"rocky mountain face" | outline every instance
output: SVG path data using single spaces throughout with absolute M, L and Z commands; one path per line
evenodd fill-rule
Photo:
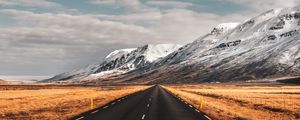
M 149 44 L 139 48 L 123 49 L 114 51 L 108 55 L 102 63 L 98 64 L 92 64 L 85 68 L 64 73 L 55 76 L 49 79 L 43 81 L 45 82 L 60 81 L 76 81 L 95 78 L 96 77 L 107 77 L 113 75 L 123 74 L 133 70 L 136 69 L 146 66 L 154 61 L 166 56 L 167 55 L 178 49 L 182 45 L 165 44 L 161 44 L 153 45 Z
M 220 32 L 214 28 L 210 33 L 187 45 L 153 64 L 143 76 L 144 77 L 138 76 L 130 79 L 136 79 L 137 81 L 150 80 L 153 82 L 199 82 L 224 81 L 242 80 L 257 79 L 270 77 L 291 76 L 296 76 L 300 75 L 300 36 L 299 32 L 300 28 L 300 7 L 293 7 L 295 8 L 277 9 L 271 10 L 246 21 L 230 29 Z
M 210 82 L 219 81 L 223 82 L 241 80 L 252 80 L 264 78 L 271 78 L 287 76 L 300 76 L 300 6 L 282 9 L 273 9 L 241 23 L 227 23 L 221 24 L 214 28 L 210 32 L 191 43 L 179 48 L 178 50 L 173 49 L 168 52 L 157 59 L 152 59 L 153 55 L 147 57 L 146 51 L 149 46 L 145 46 L 132 51 L 127 55 L 122 58 L 105 61 L 103 64 L 99 64 L 97 67 L 93 66 L 92 73 L 98 73 L 98 75 L 84 79 L 85 82 L 101 82 L 105 81 L 134 82 L 157 83 L 179 83 L 202 82 Z M 108 70 L 123 70 L 122 74 L 115 74 L 116 71 L 110 71 L 109 76 L 106 72 L 104 75 L 99 73 Z M 159 49 L 159 53 L 165 51 Z M 139 53 L 143 54 L 141 57 Z M 179 47 L 173 47 L 177 49 Z

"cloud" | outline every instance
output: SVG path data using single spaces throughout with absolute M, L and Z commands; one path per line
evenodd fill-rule
M 0 6 L 17 6 L 32 7 L 44 7 L 48 8 L 55 7 L 61 7 L 61 5 L 57 3 L 48 1 L 46 0 L 1 0 L 0 2 Z
M 114 7 L 115 8 L 119 8 L 127 10 L 129 12 L 137 12 L 154 11 L 158 9 L 149 7 L 142 3 L 141 2 L 140 0 L 89 0 L 89 3 L 99 5 L 109 5 Z
M 149 43 L 149 39 L 153 43 L 158 43 L 155 33 L 150 30 L 140 26 L 133 25 L 129 25 L 119 22 L 100 20 L 96 17 L 84 15 L 57 14 L 47 13 L 35 13 L 27 11 L 22 11 L 8 9 L 4 10 L 0 10 L 0 14 L 6 14 L 13 15 L 16 20 L 27 25 L 29 24 L 33 26 L 20 26 L 5 28 L 0 28 L 0 51 L 1 57 L 6 59 L 0 59 L 2 70 L 5 69 L 7 73 L 11 66 L 20 66 L 14 68 L 23 68 L 27 65 L 25 68 L 30 68 L 32 69 L 44 66 L 46 66 L 53 71 L 48 73 L 53 73 L 55 67 L 47 65 L 48 64 L 58 65 L 57 67 L 63 66 L 67 68 L 61 69 L 64 70 L 72 68 L 73 69 L 88 63 L 94 63 L 91 61 L 102 61 L 101 59 L 112 50 L 125 47 L 134 47 Z M 15 72 L 19 70 L 11 70 L 11 72 Z
M 112 5 L 116 4 L 117 0 L 89 0 L 90 3 L 94 4 L 107 5 Z
M 86 39 L 88 41 L 82 41 L 81 44 L 88 43 L 89 38 L 94 39 L 94 38 L 101 39 L 101 42 L 112 43 L 117 42 L 121 39 L 128 39 L 127 44 L 135 43 L 135 41 L 127 38 L 126 36 L 132 34 L 137 34 L 136 38 L 143 35 L 153 35 L 154 33 L 143 27 L 134 25 L 129 25 L 118 22 L 100 20 L 95 17 L 86 15 L 81 15 L 59 14 L 55 14 L 49 13 L 39 14 L 26 11 L 20 11 L 8 9 L 9 10 L 0 10 L 0 13 L 14 15 L 16 20 L 21 22 L 32 23 L 36 24 L 34 29 L 48 29 L 53 31 L 51 32 L 57 32 L 54 34 L 59 35 L 60 32 L 69 35 L 67 36 L 59 36 L 62 37 L 72 37 L 73 34 L 78 35 L 74 38 Z M 35 34 L 40 34 L 45 36 L 48 35 L 46 31 L 42 33 L 43 30 L 41 32 Z M 27 28 L 23 31 L 29 31 L 27 30 L 33 28 Z M 81 34 L 80 36 L 75 32 L 79 32 Z M 56 38 L 58 37 L 53 36 L 52 39 Z M 115 33 L 117 35 L 111 35 Z
M 280 8 L 293 7 L 300 4 L 300 0 L 283 0 L 285 1 L 279 0 L 228 0 L 228 1 L 242 5 L 246 5 L 251 8 L 249 12 L 256 12 L 258 15 L 258 12 L 262 12 L 275 8 Z
M 212 28 L 221 23 L 226 22 L 240 22 L 248 18 L 243 15 L 237 14 L 224 15 L 226 16 L 209 13 L 198 13 L 190 10 L 182 9 L 170 9 L 164 11 L 144 12 L 132 14 L 124 15 L 91 15 L 93 16 L 110 21 L 122 21 L 129 24 L 135 24 L 144 23 L 141 25 L 145 25 L 148 30 L 155 32 L 156 38 L 159 43 L 166 43 L 185 44 L 192 41 L 201 36 L 209 32 Z M 150 44 L 153 41 L 148 41 Z
M 90 16 L 92 16 L 96 17 L 100 19 L 103 19 L 113 21 L 121 21 L 123 22 L 135 24 L 135 23 L 143 21 L 145 22 L 149 22 L 159 20 L 161 19 L 163 14 L 161 12 L 157 11 L 152 11 L 150 12 L 145 12 L 135 13 L 124 15 L 113 15 L 97 14 L 90 14 Z
M 179 8 L 183 8 L 188 7 L 193 5 L 192 3 L 188 2 L 173 1 L 166 1 L 154 0 L 156 1 L 152 0 L 154 1 L 147 1 L 146 4 L 151 5 L 165 7 L 170 7 Z

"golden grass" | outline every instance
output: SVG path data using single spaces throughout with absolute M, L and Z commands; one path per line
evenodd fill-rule
M 148 88 L 145 86 L 138 86 L 100 87 L 72 87 L 58 87 L 42 89 L 27 89 L 19 90 L 21 89 L 11 90 L 8 88 L 0 90 L 0 119 L 3 120 L 50 120 L 64 120 L 90 109 L 90 97 L 95 97 L 94 102 L 95 106 L 101 106 L 111 101 L 126 95 Z M 19 87 L 13 86 L 14 89 Z M 8 85 L 4 87 L 9 87 Z
M 205 113 L 215 119 L 226 120 L 236 119 L 273 120 L 289 120 L 300 119 L 300 86 L 285 86 L 275 87 L 249 86 L 245 87 L 230 85 L 219 86 L 201 85 L 180 85 L 176 86 L 163 86 L 168 90 L 179 96 L 191 104 L 200 109 L 199 106 L 200 98 L 203 97 L 205 102 L 201 111 Z

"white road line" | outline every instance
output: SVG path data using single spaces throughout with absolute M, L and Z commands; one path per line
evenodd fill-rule
M 76 120 L 80 120 L 84 118 L 84 116 L 81 117 L 76 119 Z
M 109 108 L 107 107 L 109 106 L 105 106 L 105 107 L 102 108 L 104 109 Z
M 149 98 L 149 101 L 151 101 L 151 98 Z
M 201 112 L 199 110 L 195 109 L 196 112 Z
M 110 104 L 114 105 L 116 103 L 114 102 Z
M 147 108 L 148 107 L 151 105 L 147 104 Z
M 207 119 L 212 120 L 212 119 L 205 115 L 204 115 Z
M 188 106 L 192 108 L 194 106 L 190 105 Z
M 122 100 L 120 99 L 117 101 L 120 102 Z
M 145 118 L 145 114 L 144 113 L 141 119 L 143 120 Z
M 94 114 L 98 112 L 100 110 L 95 110 L 97 111 L 93 111 L 92 114 Z
M 186 104 L 187 104 L 187 102 L 183 102 Z

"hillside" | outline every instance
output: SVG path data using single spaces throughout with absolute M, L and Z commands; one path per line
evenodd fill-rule
M 7 82 L 7 81 L 0 79 L 0 84 L 6 84 Z
M 223 24 L 219 25 L 206 35 L 185 46 L 165 57 L 151 64 L 124 75 L 111 77 L 110 79 L 115 81 L 118 80 L 125 82 L 168 83 L 180 83 L 203 82 L 210 82 L 219 81 L 224 82 L 240 80 L 253 80 L 267 78 L 271 78 L 291 76 L 300 76 L 300 36 L 299 32 L 300 28 L 300 7 L 293 7 L 295 8 L 274 9 L 261 14 L 240 24 Z M 223 30 L 222 27 L 228 28 Z
M 73 78 L 86 82 L 97 82 L 95 83 L 112 82 L 165 83 L 180 83 L 203 82 L 213 82 L 218 81 L 222 82 L 264 79 L 265 78 L 272 78 L 292 76 L 299 76 L 300 74 L 300 10 L 300 6 L 282 9 L 273 9 L 240 23 L 224 23 L 217 26 L 205 35 L 190 43 L 182 47 L 167 46 L 163 45 L 154 46 L 148 45 L 135 49 L 113 52 L 103 64 L 91 65 L 85 69 L 69 73 L 65 73 L 54 77 L 52 80 L 74 80 Z M 163 51 L 168 50 L 167 53 Z
M 89 66 L 85 68 L 64 73 L 57 75 L 49 79 L 43 81 L 45 82 L 58 81 L 68 81 L 72 82 L 77 81 L 88 79 L 92 79 L 100 77 L 107 77 L 126 73 L 133 70 L 146 66 L 157 60 L 162 58 L 169 54 L 178 49 L 182 45 L 164 44 L 160 44 L 154 45 L 151 44 L 136 48 L 124 49 L 114 51 L 108 55 L 102 63 L 89 65 Z
M 300 28 L 300 10 L 298 6 L 293 8 L 279 9 L 270 10 L 244 22 L 232 29 L 215 37 L 214 34 L 215 29 L 210 33 L 179 50 L 174 52 L 152 66 L 151 70 L 144 75 L 143 80 L 150 80 L 154 82 L 204 82 L 221 81 L 244 80 L 265 78 L 269 77 L 292 76 L 300 75 L 300 36 L 299 32 Z M 137 80 L 142 80 L 138 78 Z

